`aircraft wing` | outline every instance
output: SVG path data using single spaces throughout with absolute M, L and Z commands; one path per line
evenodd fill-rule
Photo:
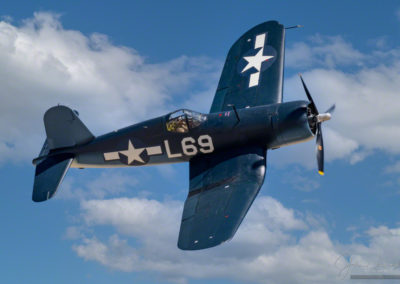
M 239 109 L 244 107 L 270 104 L 282 102 L 283 73 L 284 57 L 284 47 L 285 31 L 284 26 L 275 21 L 270 21 L 261 24 L 251 29 L 239 38 L 230 49 L 225 63 L 211 108 L 210 113 L 224 111 L 232 109 L 231 104 Z
M 179 248 L 185 250 L 197 250 L 215 246 L 233 237 L 263 184 L 266 166 L 266 152 L 263 148 L 249 147 L 241 149 L 235 149 L 195 158 L 190 161 L 190 187 L 188 196 L 185 203 L 182 218 L 178 243 Z

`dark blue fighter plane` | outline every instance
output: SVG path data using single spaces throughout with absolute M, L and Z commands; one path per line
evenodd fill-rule
M 319 174 L 323 174 L 323 144 L 321 128 L 321 122 L 330 119 L 334 106 L 325 113 L 319 113 L 302 78 L 300 78 L 309 101 L 282 102 L 285 27 L 275 21 L 269 21 L 254 27 L 239 38 L 229 51 L 209 114 L 204 114 L 189 110 L 183 109 L 152 119 L 97 137 L 93 135 L 78 117 L 78 113 L 65 106 L 56 106 L 49 109 L 44 116 L 44 121 L 47 138 L 39 156 L 32 161 L 36 168 L 32 200 L 38 202 L 52 198 L 69 168 L 103 168 L 137 166 L 183 162 L 189 162 L 189 192 L 184 206 L 178 242 L 178 248 L 185 250 L 195 250 L 213 247 L 232 238 L 237 230 L 263 184 L 265 175 L 267 150 L 305 141 L 317 136 L 317 157 Z

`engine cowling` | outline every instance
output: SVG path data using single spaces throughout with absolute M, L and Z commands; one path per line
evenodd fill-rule
M 292 101 L 294 102 L 283 103 L 278 106 L 276 113 L 272 118 L 272 126 L 274 134 L 273 139 L 268 147 L 273 149 L 292 144 L 294 144 L 306 141 L 312 138 L 315 134 L 316 129 L 310 123 L 308 118 L 309 114 L 309 102 L 305 101 Z

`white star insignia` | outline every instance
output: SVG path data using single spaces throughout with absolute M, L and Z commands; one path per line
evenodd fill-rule
M 138 161 L 142 163 L 145 163 L 141 157 L 140 158 L 140 154 L 146 149 L 144 148 L 135 148 L 132 143 L 131 140 L 129 140 L 128 149 L 123 151 L 120 151 L 118 152 L 124 155 L 128 158 L 128 164 L 131 164 L 134 160 Z
M 266 61 L 274 57 L 275 56 L 264 56 L 263 53 L 263 48 L 261 48 L 256 55 L 243 57 L 248 63 L 241 72 L 242 73 L 248 70 L 253 67 L 259 72 L 260 72 L 262 62 Z

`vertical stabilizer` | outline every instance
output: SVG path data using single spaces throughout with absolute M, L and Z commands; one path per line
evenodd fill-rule
M 65 106 L 58 105 L 47 110 L 44 116 L 44 123 L 46 131 L 48 147 L 52 149 L 71 147 L 84 144 L 89 142 L 94 139 L 93 135 L 79 118 L 76 112 Z

